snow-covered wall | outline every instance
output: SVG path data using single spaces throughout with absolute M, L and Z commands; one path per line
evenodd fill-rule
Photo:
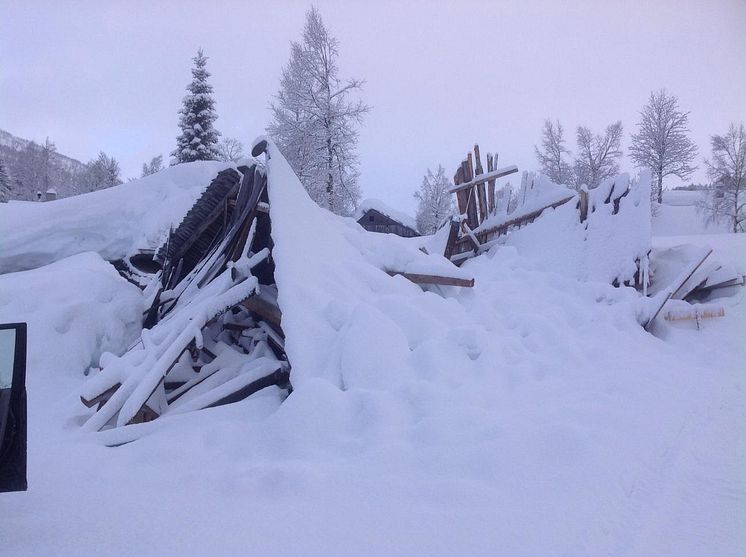
M 108 189 L 45 203 L 15 202 L 0 205 L 0 273 L 32 269 L 78 253 L 93 251 L 108 260 L 120 259 L 138 249 L 158 247 L 171 226 L 177 226 L 189 208 L 218 172 L 233 164 L 213 161 L 191 163 L 174 166 L 152 175 Z

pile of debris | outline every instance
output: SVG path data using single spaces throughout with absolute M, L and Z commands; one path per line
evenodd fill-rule
M 273 274 L 271 228 L 268 211 L 266 171 L 260 162 L 220 172 L 153 259 L 163 267 L 157 276 L 161 280 L 148 283 L 152 296 L 151 308 L 146 314 L 141 338 L 121 358 L 106 353 L 101 360 L 101 368 L 85 385 L 80 397 L 84 404 L 98 409 L 86 422 L 85 428 L 97 431 L 107 425 L 122 425 L 150 421 L 167 412 L 176 413 L 235 402 L 273 384 L 288 391 L 290 365 L 284 350 L 284 341 Z M 130 279 L 144 280 L 143 272 L 129 267 Z

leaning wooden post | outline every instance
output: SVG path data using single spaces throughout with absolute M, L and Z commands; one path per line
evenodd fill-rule
M 488 180 L 488 213 L 492 215 L 495 211 L 495 180 Z M 487 153 L 487 171 L 490 172 L 495 170 L 494 160 L 491 153 Z
M 463 190 L 456 192 L 459 214 L 461 215 L 465 214 L 467 210 L 467 198 L 466 194 Z M 459 185 L 464 183 L 464 169 L 462 164 L 458 169 L 454 178 L 454 185 Z
M 484 183 L 477 184 L 477 196 L 479 204 L 479 217 L 481 223 L 487 218 L 487 205 L 485 187 Z M 480 152 L 478 144 L 474 144 L 474 150 L 476 169 L 475 175 L 478 176 L 483 174 L 483 169 L 481 161 Z
M 468 190 L 467 215 L 467 223 L 472 230 L 478 228 L 477 202 L 476 197 L 475 186 L 471 186 Z M 474 178 L 474 168 L 472 154 L 468 152 L 466 163 L 466 172 L 465 181 L 470 183 Z

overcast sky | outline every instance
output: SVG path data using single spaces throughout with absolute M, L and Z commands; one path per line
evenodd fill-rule
M 501 1 L 316 1 L 325 23 L 340 43 L 340 66 L 343 76 L 366 79 L 362 99 L 373 107 L 360 132 L 361 185 L 364 197 L 377 197 L 413 213 L 415 192 L 427 167 L 445 166 L 450 176 L 474 141 L 485 151 L 499 152 L 500 164 L 517 164 L 521 170 L 536 168 L 533 152 L 544 117 L 558 118 L 571 133 L 579 123 L 597 130 L 620 118 L 625 126 L 625 151 L 650 90 L 664 87 L 676 94 L 690 115 L 691 132 L 703 155 L 709 153 L 709 135 L 726 131 L 729 122 L 746 122 L 746 0 Z M 277 90 L 281 69 L 288 59 L 290 41 L 299 39 L 309 3 L 282 1 L 118 2 L 24 1 L 0 0 L 0 128 L 27 139 L 55 141 L 59 151 L 86 162 L 103 150 L 119 159 L 125 178 L 139 176 L 141 163 L 160 153 L 167 157 L 175 145 L 178 112 L 197 47 L 203 47 L 209 57 L 220 132 L 248 144 L 264 130 L 269 118 L 268 104 Z

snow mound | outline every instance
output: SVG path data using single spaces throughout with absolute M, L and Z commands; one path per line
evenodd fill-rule
M 516 247 L 523 257 L 533 261 L 536 269 L 560 274 L 584 281 L 618 282 L 633 281 L 638 268 L 636 261 L 644 260 L 650 250 L 651 238 L 650 207 L 650 174 L 644 171 L 638 178 L 631 180 L 628 174 L 622 174 L 606 181 L 588 193 L 589 199 L 588 218 L 583 224 L 579 221 L 576 203 L 571 201 L 554 209 L 548 209 L 532 224 L 509 234 L 504 244 Z M 615 199 L 619 206 L 618 212 L 614 214 Z
M 186 212 L 219 171 L 233 165 L 224 162 L 210 161 L 177 165 L 147 177 L 104 190 L 44 203 L 22 202 L 0 204 L 0 273 L 32 269 L 78 253 L 93 251 L 108 260 L 120 259 L 140 249 L 154 249 L 164 240 L 171 226 L 177 226 Z
M 0 275 L 0 322 L 27 321 L 29 334 L 29 367 L 32 371 L 38 368 L 53 369 L 57 372 L 77 375 L 98 363 L 100 355 L 105 352 L 121 353 L 139 333 L 142 321 L 143 303 L 140 290 L 120 277 L 114 268 L 95 253 L 82 253 L 33 270 Z
M 415 219 L 409 215 L 405 213 L 392 208 L 379 199 L 364 199 L 358 207 L 354 215 L 354 219 L 359 220 L 368 210 L 374 210 L 416 231 L 418 230 L 417 224 Z

